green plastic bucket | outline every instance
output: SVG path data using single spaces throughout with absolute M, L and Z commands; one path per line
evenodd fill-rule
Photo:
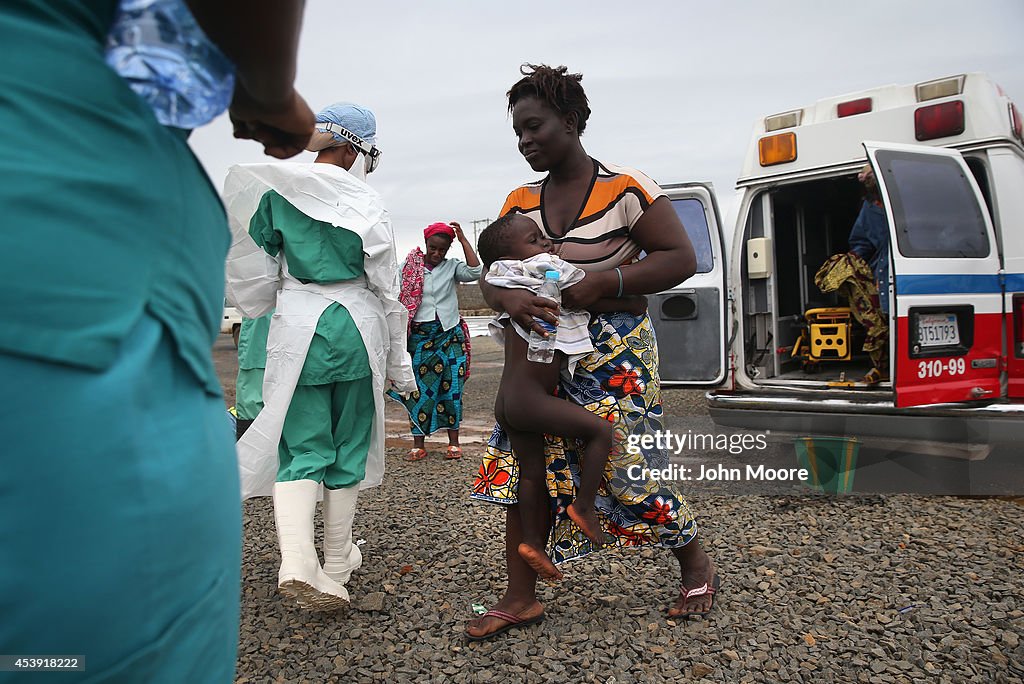
M 858 439 L 852 438 L 828 437 L 800 437 L 795 440 L 795 444 L 798 466 L 807 470 L 810 478 L 804 483 L 814 490 L 827 493 L 848 493 L 852 491 L 859 447 Z

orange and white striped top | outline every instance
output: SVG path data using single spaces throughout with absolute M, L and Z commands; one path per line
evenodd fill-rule
M 632 228 L 651 204 L 665 193 L 651 178 L 633 168 L 601 163 L 594 159 L 594 174 L 580 211 L 562 236 L 553 235 L 544 217 L 543 206 L 547 178 L 519 186 L 509 194 L 501 210 L 501 215 L 517 212 L 535 221 L 543 233 L 555 243 L 558 256 L 586 271 L 608 270 L 633 261 L 642 250 L 630 237 Z

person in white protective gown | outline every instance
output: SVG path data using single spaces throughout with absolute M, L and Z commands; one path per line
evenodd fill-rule
M 390 220 L 379 196 L 364 180 L 379 162 L 375 116 L 366 108 L 339 102 L 321 111 L 308 149 L 319 153 L 313 163 L 237 165 L 229 171 L 224 192 L 233 238 L 227 265 L 227 297 L 246 317 L 256 318 L 274 309 L 267 344 L 267 363 L 263 391 L 264 407 L 237 445 L 243 498 L 272 494 L 281 559 L 278 588 L 305 608 L 335 610 L 350 599 L 345 585 L 362 560 L 359 548 L 353 542 L 352 527 L 359 489 L 379 485 L 384 471 L 384 393 L 389 379 L 398 392 L 410 392 L 416 387 L 405 343 L 408 311 L 398 302 L 399 280 Z M 320 495 L 324 501 L 324 563 L 321 568 L 314 543 L 314 511 Z

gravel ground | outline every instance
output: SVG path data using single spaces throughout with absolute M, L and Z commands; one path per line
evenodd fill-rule
M 389 409 L 389 446 L 385 484 L 362 494 L 354 534 L 363 541 L 364 565 L 351 580 L 352 607 L 332 614 L 302 612 L 275 592 L 278 554 L 270 499 L 246 501 L 242 609 L 237 682 L 515 682 L 577 681 L 611 683 L 679 681 L 738 682 L 1024 682 L 1024 552 L 1020 500 L 908 496 L 727 496 L 691 487 L 690 502 L 698 516 L 703 541 L 718 565 L 724 583 L 710 618 L 688 622 L 668 620 L 664 613 L 678 588 L 678 570 L 667 552 L 654 549 L 603 552 L 567 565 L 564 583 L 540 586 L 547 621 L 482 643 L 466 643 L 462 634 L 473 603 L 492 604 L 502 592 L 502 510 L 468 500 L 480 442 L 489 430 L 491 400 L 500 372 L 500 352 L 487 340 L 474 340 L 475 368 L 467 389 L 466 459 L 443 461 L 438 441 L 425 462 L 402 462 L 404 422 L 396 408 Z M 672 416 L 707 415 L 699 392 L 666 392 L 666 412 Z M 215 353 L 230 403 L 233 386 L 231 342 L 220 341 Z

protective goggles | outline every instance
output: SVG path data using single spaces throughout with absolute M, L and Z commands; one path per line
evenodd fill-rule
M 381 154 L 381 150 L 374 145 L 368 143 L 359 136 L 350 131 L 341 125 L 330 122 L 316 124 L 316 129 L 340 135 L 351 143 L 354 147 L 365 155 L 367 160 L 366 173 L 371 173 L 378 167 Z

